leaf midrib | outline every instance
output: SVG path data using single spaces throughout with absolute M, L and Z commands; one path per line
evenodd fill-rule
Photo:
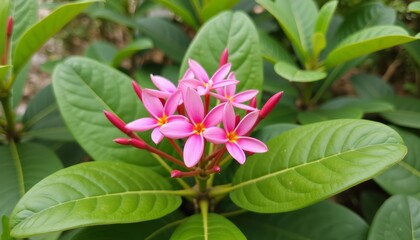
M 255 178 L 253 178 L 244 182 L 242 182 L 236 185 L 234 185 L 228 190 L 232 191 L 250 184 L 256 183 L 264 180 L 284 173 L 289 171 L 296 170 L 296 169 L 317 163 L 321 163 L 320 162 L 325 160 L 331 158 L 347 153 L 358 151 L 369 148 L 374 147 L 387 145 L 388 146 L 403 146 L 403 145 L 395 143 L 393 144 L 377 144 L 364 147 L 351 150 L 331 155 L 308 163 L 308 162 L 289 168 L 283 169 L 279 171 L 271 173 Z

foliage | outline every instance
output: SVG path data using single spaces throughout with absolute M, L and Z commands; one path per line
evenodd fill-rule
M 207 0 L 145 1 L 89 0 L 49 5 L 52 13 L 37 22 L 38 0 L 0 0 L 0 97 L 2 108 L 0 115 L 0 193 L 1 239 L 50 239 L 59 240 L 134 239 L 397 239 L 416 238 L 420 227 L 418 214 L 420 191 L 419 133 L 420 103 L 418 98 L 420 78 L 414 74 L 410 83 L 385 81 L 374 72 L 384 63 L 380 58 L 402 44 L 417 71 L 419 67 L 416 49 L 420 36 L 414 24 L 396 23 L 401 13 L 381 2 L 361 2 L 345 9 L 340 1 L 288 0 L 227 1 Z M 107 29 L 122 33 L 123 42 L 114 42 L 110 39 L 88 39 L 83 56 L 72 56 L 50 64 L 53 82 L 36 94 L 21 115 L 17 109 L 28 74 L 31 57 L 55 34 L 83 11 L 83 21 L 92 21 L 105 36 Z M 413 95 L 401 94 L 403 84 L 414 84 Z M 407 5 L 407 12 L 418 13 L 418 1 Z M 345 78 L 345 92 L 336 91 Z

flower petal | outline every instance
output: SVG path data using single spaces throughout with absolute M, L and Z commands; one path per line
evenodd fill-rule
M 194 134 L 193 130 L 193 126 L 191 123 L 183 121 L 175 121 L 168 123 L 161 126 L 160 129 L 161 133 L 165 136 L 169 138 L 174 139 L 184 138 Z
M 184 147 L 183 154 L 184 161 L 186 166 L 188 167 L 192 167 L 196 165 L 200 160 L 202 156 L 204 149 L 204 140 L 202 135 L 196 134 L 192 134 L 187 140 Z
M 229 102 L 228 101 L 225 105 L 223 115 L 223 122 L 224 128 L 226 132 L 231 132 L 235 129 L 236 119 L 235 113 L 232 104 Z
M 243 150 L 256 153 L 260 153 L 267 152 L 268 150 L 267 146 L 264 143 L 257 139 L 251 137 L 247 137 L 243 136 L 237 139 L 237 143 Z
M 224 105 L 226 104 L 219 104 L 209 111 L 208 113 L 202 122 L 206 128 L 214 126 L 220 123 L 222 120 Z
M 225 86 L 234 85 L 239 83 L 239 81 L 235 80 L 224 80 L 222 81 L 221 81 L 213 83 L 212 87 L 213 89 L 220 88 Z
M 237 161 L 241 164 L 242 164 L 245 162 L 246 158 L 244 151 L 239 147 L 237 143 L 231 142 L 227 142 L 226 145 L 226 147 L 231 156 Z
M 162 117 L 163 111 L 163 107 L 162 103 L 159 98 L 156 97 L 150 94 L 147 89 L 144 89 L 142 95 L 142 97 L 143 103 L 148 112 L 155 118 L 159 118 Z
M 253 111 L 257 110 L 257 109 L 248 105 L 240 103 L 232 102 L 232 105 L 237 108 L 240 109 L 246 110 L 249 111 Z
M 170 115 L 172 116 L 168 116 L 167 121 L 168 123 L 176 121 L 183 121 L 188 122 L 188 118 L 184 117 L 186 116 L 180 115 Z
M 152 89 L 145 89 L 149 94 L 154 96 L 158 98 L 167 99 L 171 94 L 171 93 L 158 90 Z
M 212 143 L 219 144 L 225 143 L 228 141 L 226 137 L 226 133 L 223 129 L 216 127 L 209 127 L 211 128 L 207 128 L 204 132 L 203 135 L 206 140 Z
M 191 59 L 188 60 L 189 66 L 191 70 L 194 74 L 197 79 L 205 83 L 207 83 L 209 79 L 208 75 L 202 66 L 197 62 Z
M 180 101 L 181 95 L 182 94 L 180 90 L 179 90 L 175 92 L 167 99 L 167 100 L 164 106 L 164 107 L 163 111 L 166 116 L 169 116 L 173 114 L 176 110 L 178 106 Z
M 159 128 L 155 128 L 152 132 L 151 136 L 152 140 L 155 144 L 157 144 L 163 139 L 164 135 L 161 133 Z
M 225 86 L 225 90 L 224 95 L 229 97 L 234 96 L 234 95 L 236 91 L 236 84 L 231 84 L 233 85 L 229 85 Z M 232 80 L 236 80 L 236 76 L 234 72 L 231 72 L 228 76 L 228 78 L 226 79 Z
M 225 79 L 225 78 L 228 74 L 231 68 L 231 64 L 230 63 L 226 63 L 228 64 L 225 64 L 218 69 L 211 78 L 211 81 L 212 79 L 214 83 L 216 83 Z
M 125 127 L 130 130 L 134 131 L 138 131 L 140 132 L 152 129 L 159 126 L 157 120 L 153 118 L 140 118 L 142 119 L 138 119 L 127 124 Z
M 236 134 L 241 136 L 244 135 L 248 134 L 250 130 L 251 130 L 258 118 L 259 112 L 260 111 L 253 111 L 245 116 L 239 123 L 236 127 L 235 130 Z
M 189 87 L 195 89 L 200 86 L 203 86 L 203 83 L 200 81 L 196 79 L 182 79 L 184 80 L 180 80 L 180 86 L 184 86 Z
M 233 101 L 238 103 L 242 103 L 246 101 L 250 100 L 257 95 L 259 91 L 257 90 L 247 90 L 242 92 L 241 92 L 234 95 L 233 99 L 234 99 Z
M 185 94 L 184 101 L 185 108 L 187 112 L 189 117 L 193 122 L 194 123 L 201 123 L 204 117 L 204 107 L 201 98 L 197 92 L 191 88 L 188 88 Z
M 194 74 L 189 67 L 185 72 L 182 78 L 180 79 L 190 79 L 194 78 Z
M 165 78 L 164 77 L 151 75 L 151 79 L 155 86 L 160 90 L 165 92 L 172 93 L 176 91 L 177 89 L 177 87 L 169 80 Z

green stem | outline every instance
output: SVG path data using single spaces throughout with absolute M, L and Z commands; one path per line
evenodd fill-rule
M 170 173 L 172 172 L 172 168 L 167 164 L 165 160 L 164 160 L 158 155 L 154 153 L 151 153 L 160 164 Z M 176 181 L 185 189 L 191 189 L 191 188 L 183 179 L 179 178 L 175 178 Z
M 232 184 L 228 184 L 224 185 L 220 185 L 213 188 L 209 193 L 209 197 L 212 198 L 223 196 L 231 192 L 235 187 L 236 186 L 232 186 Z
M 204 177 L 199 174 L 196 178 L 196 179 L 200 193 L 206 193 L 207 191 L 207 180 L 210 178 L 207 176 Z
M 203 223 L 204 235 L 204 239 L 207 240 L 208 240 L 208 215 L 209 203 L 207 199 L 203 199 L 199 201 L 199 204 L 201 212 Z
M 9 145 L 10 145 L 10 148 L 12 156 L 16 169 L 17 178 L 18 182 L 19 189 L 19 193 L 21 197 L 25 194 L 25 183 L 24 179 L 23 170 L 20 158 L 18 152 L 17 148 L 16 143 L 12 140 Z
M 236 216 L 247 212 L 249 211 L 244 209 L 240 209 L 235 211 L 223 213 L 219 214 L 223 216 L 226 217 L 231 217 Z
M 3 108 L 3 112 L 6 119 L 6 136 L 9 140 L 14 141 L 12 140 L 17 140 L 17 131 L 16 133 L 14 114 L 12 110 L 10 99 L 11 99 L 11 95 L 9 91 L 5 96 L 0 96 L 0 100 Z
M 315 95 L 310 101 L 311 104 L 316 104 L 314 103 L 318 102 L 325 92 L 330 86 L 333 83 L 334 79 L 334 78 L 339 70 L 339 67 L 337 67 L 333 69 L 333 70 L 323 82 L 321 86 Z

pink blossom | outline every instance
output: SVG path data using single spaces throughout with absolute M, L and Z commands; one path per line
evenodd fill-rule
M 156 75 L 151 74 L 150 77 L 153 83 L 157 88 L 159 90 L 149 89 L 150 93 L 155 96 L 159 98 L 166 99 L 181 87 L 182 86 L 175 86 L 175 84 L 171 81 L 164 77 Z M 190 69 L 186 69 L 188 70 L 186 71 L 181 79 L 190 79 L 194 77 L 193 73 Z
M 160 131 L 160 128 L 166 124 L 176 121 L 188 121 L 184 116 L 177 115 L 173 115 L 177 108 L 181 95 L 181 91 L 177 91 L 172 94 L 166 101 L 165 105 L 163 105 L 160 99 L 150 94 L 149 90 L 145 89 L 142 93 L 142 97 L 143 103 L 147 111 L 150 113 L 151 117 L 147 117 L 135 120 L 127 124 L 126 128 L 133 131 L 138 131 L 140 132 L 148 130 L 153 129 L 151 136 L 154 143 L 158 144 L 163 138 L 163 136 Z
M 225 78 L 229 73 L 231 68 L 231 64 L 229 63 L 223 65 L 215 72 L 211 78 L 210 78 L 202 66 L 191 58 L 188 62 L 191 70 L 194 74 L 195 78 L 194 79 L 188 78 L 182 79 L 180 82 L 187 86 L 197 90 L 200 95 L 204 95 L 208 94 L 211 90 L 219 88 L 224 86 L 233 84 L 237 84 L 238 82 L 237 80 L 233 79 L 226 80 Z
M 232 85 L 227 85 L 222 88 L 220 88 L 216 90 L 218 94 L 212 93 L 210 93 L 211 95 L 220 100 L 224 102 L 231 102 L 234 107 L 250 111 L 256 110 L 255 108 L 248 105 L 244 104 L 243 103 L 252 99 L 257 95 L 259 91 L 257 90 L 247 90 L 242 92 L 236 93 L 236 85 L 234 84 L 230 84 Z M 230 73 L 227 79 L 236 79 L 234 72 Z
M 207 128 L 212 127 L 220 123 L 223 109 L 223 105 L 219 105 L 214 108 L 205 116 L 203 103 L 199 94 L 191 88 L 187 88 L 184 99 L 185 108 L 191 122 L 183 121 L 176 121 L 166 124 L 160 128 L 161 133 L 168 138 L 177 139 L 188 137 L 184 146 L 183 156 L 186 167 L 193 167 L 199 162 L 203 154 L 205 142 L 203 136 L 203 134 Z
M 254 138 L 246 136 L 253 127 L 258 118 L 259 111 L 254 111 L 248 114 L 235 126 L 235 115 L 234 110 L 232 104 L 229 102 L 225 105 L 223 115 L 223 125 L 224 129 L 216 127 L 210 127 L 204 132 L 204 136 L 207 141 L 217 144 L 226 144 L 226 148 L 232 157 L 241 164 L 245 163 L 246 157 L 243 150 L 255 153 L 260 153 L 265 152 L 268 150 L 266 145 L 262 142 Z

